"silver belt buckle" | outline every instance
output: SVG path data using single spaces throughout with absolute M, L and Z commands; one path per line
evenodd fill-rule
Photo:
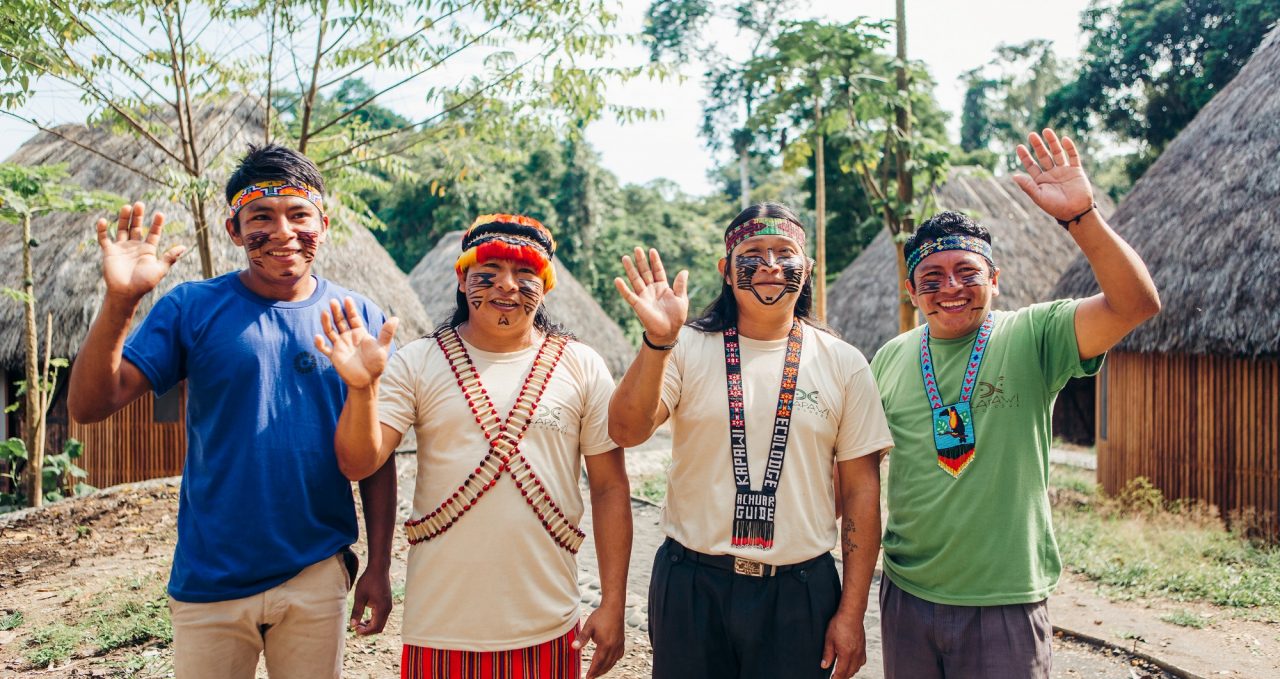
M 756 577 L 763 577 L 765 574 L 765 564 L 740 557 L 734 556 L 734 574 Z

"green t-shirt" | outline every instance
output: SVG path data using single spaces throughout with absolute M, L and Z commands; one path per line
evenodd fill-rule
M 1074 327 L 1075 299 L 1028 306 L 1015 312 L 995 312 L 995 323 L 971 399 L 976 441 L 974 458 L 956 479 L 939 465 L 933 434 L 932 409 L 924 390 L 920 362 L 921 327 L 892 339 L 875 355 L 872 365 L 894 441 L 888 476 L 888 521 L 883 541 L 885 573 L 902 589 L 924 600 L 950 605 L 978 606 L 1028 603 L 1045 599 L 1060 578 L 1061 562 L 1053 532 L 1047 493 L 1052 406 L 1057 395 L 1070 378 L 1096 374 L 1103 357 L 1080 361 Z M 962 377 L 977 333 L 951 340 L 931 338 L 930 348 L 944 405 L 959 401 Z

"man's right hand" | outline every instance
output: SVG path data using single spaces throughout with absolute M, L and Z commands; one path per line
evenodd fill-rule
M 384 371 L 390 355 L 390 348 L 399 320 L 394 316 L 384 323 L 377 337 L 372 336 L 367 330 L 352 298 L 346 297 L 342 306 L 335 300 L 330 300 L 330 310 L 323 312 L 321 318 L 324 336 L 315 335 L 316 347 L 331 360 L 340 376 L 349 387 L 355 389 L 365 389 L 375 383 Z M 333 345 L 326 344 L 325 336 Z
M 622 262 L 628 279 L 615 278 L 615 286 L 639 319 L 650 342 L 660 345 L 668 345 L 675 342 L 688 314 L 687 271 L 680 271 L 669 287 L 661 259 L 656 249 L 649 249 L 647 258 L 642 248 L 636 247 L 634 253 L 634 262 L 631 256 L 622 256 Z
M 108 296 L 115 296 L 132 301 L 140 299 L 153 290 L 186 250 L 185 246 L 175 245 L 158 256 L 158 245 L 165 219 L 161 213 L 154 213 L 149 230 L 143 231 L 144 204 L 138 203 L 122 206 L 119 213 L 115 238 L 110 237 L 108 219 L 99 219 L 96 225 L 97 237 L 102 253 L 102 268 Z

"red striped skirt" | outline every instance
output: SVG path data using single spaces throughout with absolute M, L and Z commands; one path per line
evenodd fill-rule
M 504 651 L 482 652 L 434 649 L 420 646 L 403 645 L 401 679 L 581 679 L 581 651 L 571 648 L 578 632 L 576 626 L 563 636 L 532 647 Z

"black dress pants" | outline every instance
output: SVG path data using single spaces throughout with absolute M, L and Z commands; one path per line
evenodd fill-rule
M 827 625 L 838 607 L 842 585 L 830 553 L 802 563 L 780 567 L 777 574 L 761 577 L 733 573 L 731 557 L 709 557 L 687 549 L 670 538 L 657 551 L 649 592 L 649 635 L 653 645 L 654 679 L 826 679 L 832 670 L 820 667 Z

